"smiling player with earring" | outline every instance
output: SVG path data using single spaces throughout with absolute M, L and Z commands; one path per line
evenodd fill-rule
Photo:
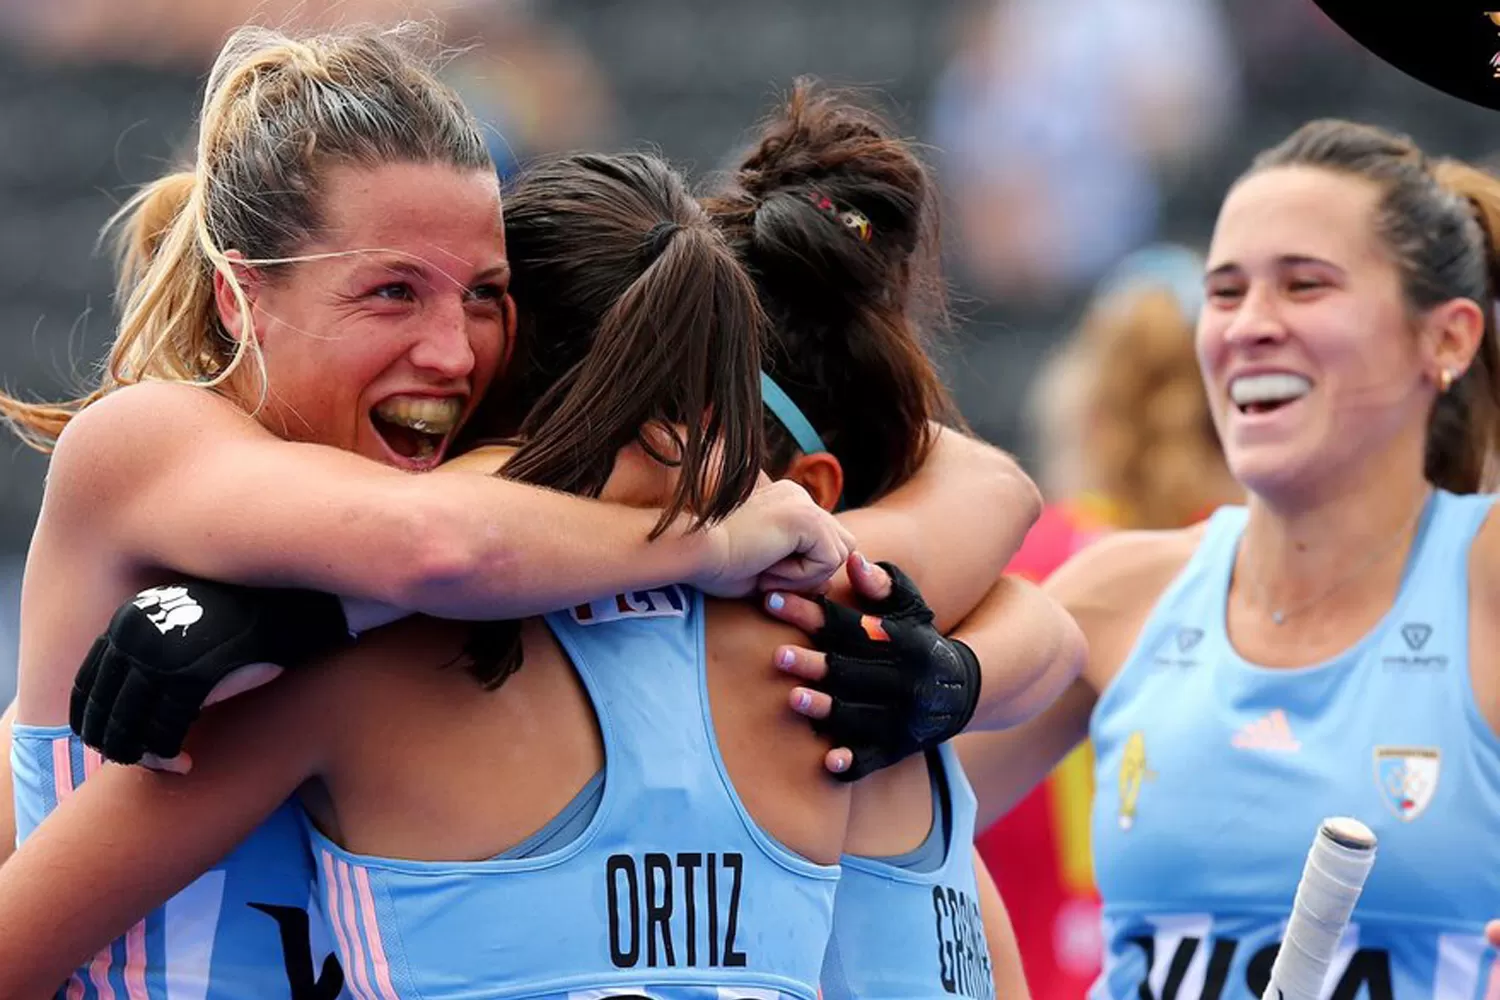
M 1484 932 L 1500 894 L 1500 662 L 1500 527 L 1492 515 L 1492 459 L 1500 431 L 1500 353 L 1495 332 L 1500 181 L 1461 163 L 1429 160 L 1409 139 L 1350 122 L 1314 121 L 1260 156 L 1225 196 L 1209 252 L 1196 348 L 1227 464 L 1250 498 L 1185 531 L 1117 533 L 1076 557 L 1046 584 L 1084 627 L 1091 655 L 1080 681 L 1040 718 L 1007 733 L 964 736 L 958 741 L 982 808 L 1005 809 L 1086 734 L 1097 746 L 1093 843 L 1104 914 L 1106 965 L 1094 995 L 1122 1000 L 1144 990 L 1239 1000 L 1262 996 L 1305 855 L 1306 837 L 1335 803 L 1378 836 L 1382 850 L 1327 979 L 1333 995 L 1402 1000 L 1477 996 L 1491 955 Z M 1197 636 L 1191 655 L 1175 657 L 1174 639 L 1190 628 Z

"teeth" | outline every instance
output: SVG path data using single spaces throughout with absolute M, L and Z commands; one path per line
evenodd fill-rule
M 1229 386 L 1230 399 L 1237 405 L 1242 406 L 1253 404 L 1290 401 L 1306 395 L 1312 388 L 1311 382 L 1303 376 L 1283 373 L 1272 373 L 1244 376 L 1234 379 Z
M 375 414 L 385 421 L 438 437 L 446 436 L 456 427 L 462 412 L 462 401 L 456 397 L 435 398 L 431 397 L 397 396 L 383 401 L 374 410 Z

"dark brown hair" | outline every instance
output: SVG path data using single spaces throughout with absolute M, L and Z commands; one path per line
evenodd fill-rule
M 674 455 L 659 456 L 680 466 L 677 486 L 652 536 L 686 513 L 697 527 L 724 517 L 749 497 L 766 456 L 761 432 L 760 341 L 765 325 L 751 280 L 679 175 L 655 155 L 631 153 L 618 155 L 577 154 L 544 161 L 526 171 L 505 200 L 505 229 L 518 321 L 518 353 L 472 426 L 479 437 L 518 437 L 522 445 L 503 470 L 505 477 L 581 495 L 598 496 L 610 476 L 617 454 L 652 424 L 683 427 Z M 508 623 L 477 628 L 468 647 L 472 673 L 487 686 L 498 686 L 519 663 L 516 626 Z
M 924 347 L 924 336 L 946 323 L 945 290 L 939 270 L 936 189 L 924 165 L 881 117 L 842 94 L 818 90 L 810 81 L 799 79 L 785 105 L 763 123 L 753 145 L 723 188 L 703 202 L 753 277 L 771 325 L 767 349 L 767 371 L 803 411 L 845 470 L 845 502 L 852 507 L 868 503 L 913 476 L 933 442 L 931 421 L 961 423 L 956 409 Z M 783 472 L 797 452 L 793 440 L 769 413 L 765 421 L 771 474 Z
M 1455 298 L 1469 298 L 1479 305 L 1485 317 L 1483 339 L 1471 366 L 1437 402 L 1429 419 L 1424 473 L 1434 485 L 1458 493 L 1474 493 L 1488 487 L 1490 459 L 1500 438 L 1500 349 L 1495 332 L 1494 297 L 1500 275 L 1494 236 L 1500 232 L 1500 180 L 1456 160 L 1430 161 L 1411 139 L 1378 128 L 1335 119 L 1309 122 L 1277 146 L 1258 155 L 1248 173 L 1284 166 L 1308 166 L 1359 177 L 1378 185 L 1381 195 L 1375 221 L 1376 233 L 1398 266 L 1408 307 L 1414 315 Z

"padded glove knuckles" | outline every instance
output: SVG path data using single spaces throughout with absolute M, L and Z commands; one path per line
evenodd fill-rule
M 963 642 L 943 636 L 933 627 L 933 614 L 911 579 L 893 563 L 878 563 L 892 579 L 892 591 L 884 600 L 863 602 L 872 614 L 865 614 L 820 597 L 826 625 L 811 637 L 827 657 L 827 674 L 821 682 L 809 685 L 830 695 L 833 704 L 829 716 L 814 722 L 814 729 L 853 751 L 852 765 L 837 777 L 851 781 L 896 763 L 914 753 L 935 747 L 961 732 L 973 716 L 980 694 L 980 667 L 974 654 Z

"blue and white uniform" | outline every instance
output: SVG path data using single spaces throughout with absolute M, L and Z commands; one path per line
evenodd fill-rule
M 310 847 L 296 807 L 286 803 L 231 854 L 74 973 L 58 995 L 73 1000 L 321 1000 L 342 995 L 336 985 L 342 973 L 325 963 L 331 947 L 317 897 Z M 88 749 L 64 726 L 15 725 L 11 751 L 18 840 L 24 840 L 58 804 L 102 765 L 98 752 Z
M 1224 508 L 1210 520 L 1198 551 L 1161 597 L 1118 676 L 1100 698 L 1090 725 L 1097 759 L 1092 835 L 1108 952 L 1093 1000 L 1258 1000 L 1264 988 L 1313 836 L 1324 816 L 1348 815 L 1367 823 L 1379 837 L 1378 858 L 1327 979 L 1328 1000 L 1477 1000 L 1494 957 L 1480 935 L 1500 903 L 1500 743 L 1477 708 L 1469 668 L 1469 559 L 1472 542 L 1494 498 L 1438 492 L 1423 513 L 1398 595 L 1381 622 L 1349 649 L 1324 663 L 1297 669 L 1267 669 L 1243 660 L 1227 640 L 1225 621 L 1231 571 L 1247 517 L 1244 508 Z
M 955 752 L 946 743 L 927 757 L 933 792 L 933 826 L 925 843 L 905 856 L 878 859 L 845 855 L 841 860 L 843 871 L 837 894 L 833 932 L 823 966 L 823 1000 L 916 1000 L 954 997 L 994 1000 L 994 977 L 982 920 L 973 853 L 976 799 Z
M 707 693 L 703 598 L 692 590 L 670 587 L 600 601 L 547 619 L 592 700 L 602 738 L 606 768 L 559 817 L 525 843 L 490 861 L 418 862 L 353 854 L 313 832 L 320 885 L 352 991 L 358 1000 L 498 1000 L 517 997 L 577 1000 L 645 997 L 660 1000 L 815 1000 L 840 869 L 812 863 L 781 846 L 755 824 L 732 787 L 716 743 Z M 487 778 L 474 775 L 474 794 L 483 796 Z

